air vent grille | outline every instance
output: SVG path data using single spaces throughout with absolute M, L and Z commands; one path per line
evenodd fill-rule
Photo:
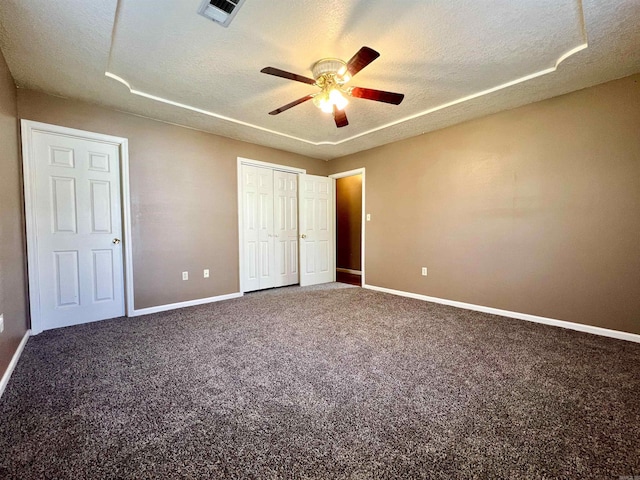
M 212 6 L 224 11 L 230 15 L 236 7 L 238 2 L 231 0 L 210 0 L 209 3 Z
M 231 22 L 244 2 L 244 0 L 203 0 L 198 11 L 199 14 L 225 27 L 227 27 Z

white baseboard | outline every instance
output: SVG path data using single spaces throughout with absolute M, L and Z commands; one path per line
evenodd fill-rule
M 132 317 L 160 312 L 182 308 L 186 307 L 199 305 L 221 301 L 235 298 L 242 297 L 244 293 L 238 292 L 234 293 L 199 299 L 194 300 L 163 305 L 134 310 L 128 315 Z
M 31 331 L 27 330 L 13 356 L 7 368 L 0 381 L 0 398 L 4 392 L 6 387 L 23 351 L 29 337 L 30 337 Z
M 362 274 L 361 270 L 355 270 L 344 268 L 336 268 L 336 271 L 339 272 L 352 274 L 356 275 L 360 275 Z
M 396 290 L 370 285 L 363 285 L 363 288 L 392 294 L 445 305 L 507 317 L 538 323 L 599 335 L 633 342 L 640 343 L 640 335 L 636 334 L 566 321 L 494 308 L 456 301 L 444 299 L 408 292 Z

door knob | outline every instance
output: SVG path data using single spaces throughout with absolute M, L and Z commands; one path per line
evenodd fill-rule
M 306 234 L 301 234 L 301 238 L 304 239 L 306 239 L 307 235 L 306 237 Z
M 113 244 L 116 245 L 120 244 L 121 242 L 121 240 L 117 238 L 114 238 L 112 241 Z

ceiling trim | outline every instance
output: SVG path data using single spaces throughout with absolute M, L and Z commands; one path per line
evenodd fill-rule
M 253 124 L 229 117 L 196 107 L 171 100 L 132 88 L 128 81 L 119 76 L 107 71 L 104 75 L 115 80 L 116 80 L 124 85 L 129 89 L 130 93 L 136 95 L 160 102 L 192 111 L 216 118 L 270 133 L 306 143 L 314 145 L 326 145 L 333 143 L 325 142 L 317 143 L 304 139 L 273 130 Z
M 314 146 L 336 146 L 359 138 L 436 112 L 498 91 L 539 77 L 555 72 L 561 63 L 573 55 L 587 48 L 588 44 L 582 0 L 579 1 L 581 16 L 580 20 L 583 43 L 567 51 L 556 60 L 553 66 L 469 95 L 445 103 L 382 125 L 335 142 L 325 141 L 316 142 L 250 123 L 187 104 L 182 103 L 133 88 L 131 84 L 124 78 L 107 70 L 104 75 L 115 80 L 126 86 L 131 94 L 139 96 L 218 119 L 254 129 Z M 111 47 L 109 54 L 109 66 L 111 61 L 117 21 L 119 14 L 117 10 L 112 35 Z
M 555 72 L 560 64 L 569 57 L 587 48 L 589 44 L 585 42 L 562 55 L 556 62 L 554 66 L 516 79 L 437 106 L 360 133 L 336 142 L 323 141 L 316 142 L 277 131 L 229 117 L 210 111 L 178 102 L 142 91 L 134 89 L 124 78 L 107 71 L 105 75 L 123 84 L 128 88 L 130 93 L 139 96 L 170 105 L 189 110 L 215 118 L 294 140 L 314 146 L 320 146 L 325 145 L 334 146 L 342 144 L 396 125 L 469 101 L 544 75 Z

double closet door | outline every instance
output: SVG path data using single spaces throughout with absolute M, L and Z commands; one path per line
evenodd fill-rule
M 241 273 L 245 292 L 299 283 L 298 246 L 298 178 L 297 174 L 274 169 L 242 164 L 242 220 L 244 267 Z

